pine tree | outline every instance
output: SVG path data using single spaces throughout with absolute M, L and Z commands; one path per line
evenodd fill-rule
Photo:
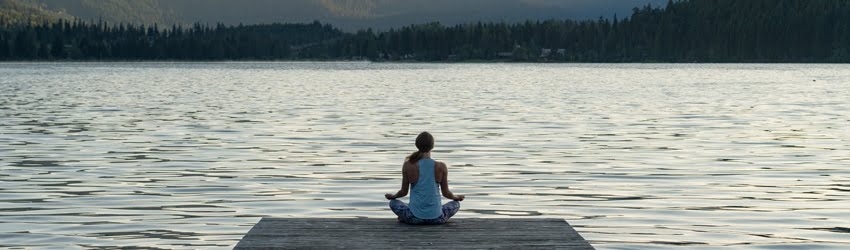
M 32 60 L 37 58 L 38 53 L 38 46 L 36 38 L 35 33 L 26 29 L 19 32 L 18 33 L 15 40 L 13 44 L 14 57 L 18 59 L 28 60 Z
M 10 59 L 9 43 L 7 40 L 7 36 L 2 29 L 1 27 L 0 30 L 0 60 L 6 60 Z
M 65 44 L 60 36 L 56 36 L 54 40 L 51 45 L 51 54 L 54 59 L 62 59 L 66 58 L 65 45 Z

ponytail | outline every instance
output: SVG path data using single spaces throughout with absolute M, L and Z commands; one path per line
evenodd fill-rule
M 407 157 L 408 162 L 413 163 L 415 163 L 419 161 L 422 157 L 422 152 L 418 151 L 416 151 L 412 153 Z

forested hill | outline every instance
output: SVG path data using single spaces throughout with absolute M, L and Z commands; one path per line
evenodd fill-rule
M 570 18 L 582 19 L 598 17 L 604 15 L 609 17 L 616 13 L 627 14 L 631 8 L 649 3 L 659 4 L 666 0 L 461 0 L 433 0 L 423 1 L 401 0 L 2 0 L 56 12 L 62 12 L 89 22 L 101 20 L 112 23 L 144 24 L 149 25 L 155 23 L 166 26 L 174 24 L 189 25 L 196 23 L 222 23 L 227 25 L 273 23 L 311 22 L 317 20 L 351 31 L 362 28 L 377 28 L 381 29 L 434 21 L 450 24 L 479 21 L 519 21 L 527 19 Z
M 20 1 L 28 1 L 49 10 L 56 11 L 61 11 L 80 19 L 89 21 L 90 20 L 96 21 L 100 20 L 112 23 L 149 24 L 158 23 L 164 25 L 168 25 L 184 23 L 177 12 L 166 3 L 175 0 L 17 0 Z
M 580 21 L 562 20 L 460 24 L 447 26 L 437 23 L 416 25 L 380 32 L 368 30 L 348 34 L 321 23 L 231 26 L 219 25 L 214 26 L 198 25 L 188 28 L 174 27 L 167 30 L 160 27 L 73 22 L 38 25 L 14 25 L 0 21 L 0 60 L 310 60 L 439 61 L 492 61 L 647 62 L 850 62 L 850 0 L 689 0 L 669 3 L 661 8 L 647 6 L 635 9 L 630 16 Z
M 9 23 L 18 23 L 39 24 L 47 22 L 54 22 L 60 19 L 69 19 L 74 17 L 59 11 L 52 11 L 42 7 L 27 0 L 0 0 L 0 22 Z

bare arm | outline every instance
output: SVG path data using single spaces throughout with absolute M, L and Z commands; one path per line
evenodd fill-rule
M 465 197 L 464 195 L 456 195 L 451 192 L 449 188 L 448 181 L 448 172 L 446 164 L 440 163 L 440 168 L 443 173 L 442 178 L 440 182 L 442 195 L 447 198 L 450 199 L 457 201 L 463 201 Z
M 402 171 L 402 185 L 400 190 L 395 194 L 391 194 L 389 193 L 385 194 L 385 198 L 390 199 L 390 200 L 399 198 L 403 197 L 407 195 L 409 191 L 409 185 L 410 187 L 409 179 L 407 174 L 409 166 L 405 163 L 403 166 Z

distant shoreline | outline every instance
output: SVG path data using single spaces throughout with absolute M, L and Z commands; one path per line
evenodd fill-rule
M 620 64 L 624 65 L 633 64 L 644 64 L 648 65 L 659 64 L 679 64 L 686 65 L 691 64 L 695 65 L 704 64 L 774 64 L 787 64 L 814 65 L 819 64 L 842 65 L 850 65 L 850 63 L 840 62 L 657 62 L 653 61 L 649 62 L 564 62 L 512 61 L 491 61 L 481 60 L 459 61 L 365 61 L 343 60 L 10 60 L 6 61 L 0 61 L 0 64 L 33 63 L 31 64 L 44 63 L 360 63 L 383 64 L 550 64 L 554 65 L 561 64 Z
M 18 25 L 0 20 L 0 61 L 53 61 L 126 61 L 367 61 L 402 63 L 726 63 L 850 63 L 850 4 L 840 0 L 806 1 L 788 0 L 754 1 L 720 0 L 723 4 L 705 0 L 671 1 L 666 7 L 651 7 L 635 8 L 631 17 L 589 20 L 554 19 L 519 22 L 483 22 L 449 25 L 436 22 L 412 25 L 386 31 L 365 30 L 346 32 L 326 23 L 281 23 L 231 26 L 197 24 L 191 27 L 160 28 L 153 26 L 85 22 L 80 20 L 32 25 Z

